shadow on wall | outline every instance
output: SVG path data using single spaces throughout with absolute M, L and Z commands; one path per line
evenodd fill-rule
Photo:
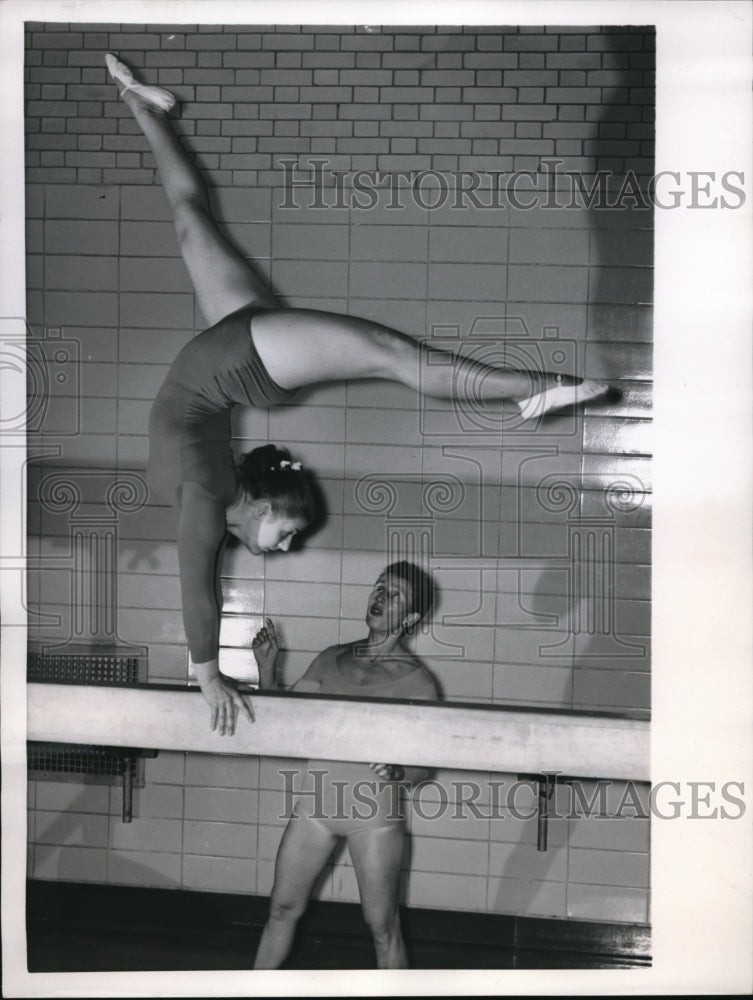
M 603 53 L 603 68 L 612 78 L 603 90 L 592 142 L 586 144 L 586 153 L 593 158 L 593 183 L 599 182 L 590 209 L 590 263 L 593 276 L 589 291 L 589 341 L 625 341 L 625 356 L 618 351 L 609 354 L 624 365 L 620 371 L 604 371 L 604 375 L 628 380 L 650 378 L 650 360 L 646 352 L 637 349 L 638 343 L 651 343 L 652 335 L 654 210 L 646 194 L 654 171 L 654 105 L 645 103 L 646 94 L 653 86 L 655 59 L 655 29 L 635 27 L 631 32 L 623 27 L 603 30 L 602 38 L 611 38 L 613 48 Z
M 645 599 L 632 600 L 633 567 L 617 565 L 614 553 L 615 523 L 605 519 L 601 522 L 575 517 L 570 522 L 569 552 L 559 568 L 554 566 L 541 572 L 531 599 L 531 611 L 552 616 L 551 639 L 547 640 L 545 631 L 537 631 L 530 654 L 541 665 L 561 666 L 566 663 L 571 667 L 568 691 L 561 703 L 582 710 L 629 710 L 648 711 L 650 707 L 649 604 Z
M 92 813 L 91 788 L 97 788 L 109 798 L 109 786 L 86 786 L 66 803 L 64 809 L 57 811 L 49 824 L 40 829 L 43 812 L 36 809 L 36 826 L 29 876 L 39 879 L 103 882 L 180 888 L 180 855 L 173 854 L 176 871 L 174 877 L 169 876 L 162 867 L 152 867 L 127 854 L 126 840 L 119 851 L 117 841 L 117 829 L 113 829 L 112 823 L 120 823 L 119 817 L 107 811 Z M 138 838 L 143 832 L 135 822 L 122 828 Z M 166 854 L 160 852 L 159 859 L 164 862 Z M 142 858 L 146 855 L 142 848 L 138 854 Z
M 544 917 L 566 917 L 567 857 L 567 842 L 552 843 L 555 823 L 549 820 L 550 840 L 547 851 L 538 852 L 535 845 L 522 842 L 494 845 L 500 866 L 498 870 L 493 866 L 490 872 L 490 889 L 489 912 Z M 527 822 L 535 824 L 535 819 Z M 496 892 L 491 893 L 496 884 Z
M 557 614 L 557 631 L 566 630 L 573 643 L 564 650 L 571 652 L 571 699 L 574 709 L 626 708 L 649 711 L 650 699 L 648 603 L 651 591 L 647 580 L 650 555 L 634 530 L 651 528 L 651 498 L 644 428 L 650 417 L 654 211 L 647 194 L 653 172 L 654 114 L 645 97 L 653 82 L 655 35 L 653 28 L 603 28 L 600 37 L 613 47 L 603 52 L 603 102 L 595 107 L 593 138 L 584 143 L 584 154 L 592 163 L 580 180 L 590 219 L 588 321 L 585 368 L 588 375 L 620 381 L 619 409 L 607 420 L 586 428 L 586 454 L 578 482 L 567 473 L 547 486 L 559 505 L 559 530 L 567 551 L 561 565 L 542 572 L 531 595 L 531 615 Z M 571 195 L 570 180 L 560 186 Z

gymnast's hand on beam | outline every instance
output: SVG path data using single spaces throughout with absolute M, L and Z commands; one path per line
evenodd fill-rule
M 210 726 L 213 731 L 219 727 L 219 735 L 234 735 L 237 721 L 240 712 L 244 713 L 249 722 L 253 722 L 255 719 L 252 707 L 240 693 L 230 680 L 218 674 L 202 689 L 202 693 L 210 706 Z
M 280 642 L 273 621 L 269 618 L 265 618 L 265 624 L 255 636 L 252 642 L 252 647 L 257 663 L 259 671 L 259 680 L 261 689 L 279 686 L 275 670 L 276 660 L 280 647 Z
M 213 731 L 219 729 L 219 735 L 234 735 L 237 719 L 240 712 L 244 713 L 249 722 L 254 722 L 254 714 L 251 705 L 240 693 L 232 680 L 221 675 L 215 660 L 200 664 L 193 663 L 202 694 L 210 708 L 210 726 Z

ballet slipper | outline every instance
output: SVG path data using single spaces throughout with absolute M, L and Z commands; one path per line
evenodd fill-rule
M 112 53 L 107 53 L 105 59 L 110 75 L 120 88 L 121 97 L 128 92 L 135 93 L 146 105 L 163 112 L 169 112 L 176 103 L 176 99 L 172 93 L 160 87 L 142 84 L 137 81 L 129 68 Z
M 523 400 L 517 402 L 524 420 L 530 420 L 541 416 L 553 410 L 576 404 L 580 404 L 604 394 L 610 389 L 609 383 L 592 379 L 585 379 L 575 384 L 566 385 L 562 384 L 561 376 L 556 376 L 557 384 Z

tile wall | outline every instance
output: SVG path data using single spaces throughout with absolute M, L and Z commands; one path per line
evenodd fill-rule
M 205 174 L 222 227 L 287 305 L 351 312 L 494 364 L 535 364 L 611 380 L 620 394 L 532 428 L 478 398 L 459 408 L 377 380 L 319 386 L 268 412 L 236 412 L 237 450 L 270 440 L 284 444 L 320 477 L 328 508 L 326 524 L 297 551 L 261 560 L 235 548 L 223 568 L 225 657 L 241 659 L 263 613 L 277 620 L 286 640 L 285 679 L 292 683 L 325 645 L 359 637 L 368 587 L 397 543 L 428 558 L 441 592 L 433 621 L 416 642 L 448 699 L 649 715 L 650 703 L 650 536 L 652 212 L 645 190 L 653 166 L 654 30 L 640 27 L 226 26 L 29 23 L 27 52 L 27 274 L 29 339 L 47 374 L 45 400 L 29 439 L 29 552 L 45 569 L 28 575 L 32 638 L 63 643 L 76 632 L 71 524 L 116 523 L 116 639 L 148 647 L 150 681 L 182 684 L 187 676 L 171 509 L 141 495 L 150 403 L 177 350 L 204 326 L 182 263 L 151 153 L 106 76 L 102 54 L 115 50 L 147 80 L 173 89 L 182 102 L 175 123 Z M 147 785 L 136 792 L 134 823 L 122 825 L 118 789 L 40 781 L 29 785 L 31 876 L 268 894 L 282 822 L 280 760 L 164 753 L 146 763 Z M 643 923 L 649 918 L 648 819 L 620 806 L 624 789 L 614 789 L 609 823 L 565 814 L 551 825 L 549 851 L 537 853 L 535 821 L 450 815 L 459 780 L 512 782 L 501 759 L 498 775 L 439 772 L 418 799 L 405 899 L 411 905 Z M 347 853 L 339 853 L 320 884 L 321 898 L 352 900 L 358 896 Z M 106 491 L 114 476 L 131 485 L 108 507 Z M 55 490 L 58 475 L 75 478 L 75 497 Z

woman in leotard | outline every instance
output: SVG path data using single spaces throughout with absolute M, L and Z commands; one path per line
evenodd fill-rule
M 427 772 L 421 768 L 387 764 L 311 760 L 278 850 L 269 915 L 259 943 L 254 968 L 279 968 L 289 953 L 298 921 L 306 909 L 313 888 L 341 836 L 346 838 L 358 883 L 363 913 L 374 940 L 377 962 L 379 968 L 405 968 L 408 963 L 399 920 L 399 889 L 406 828 L 399 801 L 398 784 L 422 780 Z M 368 599 L 365 621 L 369 631 L 365 639 L 325 648 L 291 691 L 372 698 L 438 700 L 438 690 L 430 672 L 403 644 L 404 638 L 430 609 L 433 591 L 430 577 L 413 564 L 406 561 L 390 564 L 377 580 Z M 269 619 L 254 641 L 262 688 L 275 687 L 275 662 L 278 646 L 273 623 Z
M 595 380 L 497 368 L 441 351 L 432 351 L 432 359 L 443 363 L 422 363 L 421 345 L 409 336 L 369 320 L 325 311 L 283 308 L 238 251 L 227 242 L 212 217 L 204 182 L 172 128 L 167 115 L 176 98 L 163 88 L 140 84 L 120 60 L 108 53 L 107 67 L 151 147 L 171 209 L 181 252 L 191 278 L 199 306 L 210 327 L 181 351 L 156 399 L 150 418 L 150 482 L 179 509 L 178 542 L 184 621 L 191 660 L 203 694 L 210 706 L 212 728 L 233 734 L 239 711 L 252 720 L 251 707 L 219 670 L 219 608 L 215 580 L 223 541 L 229 531 L 256 553 L 288 548 L 292 536 L 310 523 L 310 511 L 302 512 L 298 504 L 270 503 L 262 485 L 243 481 L 234 470 L 230 444 L 230 409 L 236 405 L 270 406 L 283 401 L 302 386 L 333 380 L 380 378 L 394 380 L 441 399 L 464 398 L 465 384 L 473 394 L 481 384 L 488 401 L 513 400 L 527 420 L 553 409 L 586 401 L 607 391 L 609 384 Z M 284 468 L 292 490 L 295 473 L 292 464 Z

